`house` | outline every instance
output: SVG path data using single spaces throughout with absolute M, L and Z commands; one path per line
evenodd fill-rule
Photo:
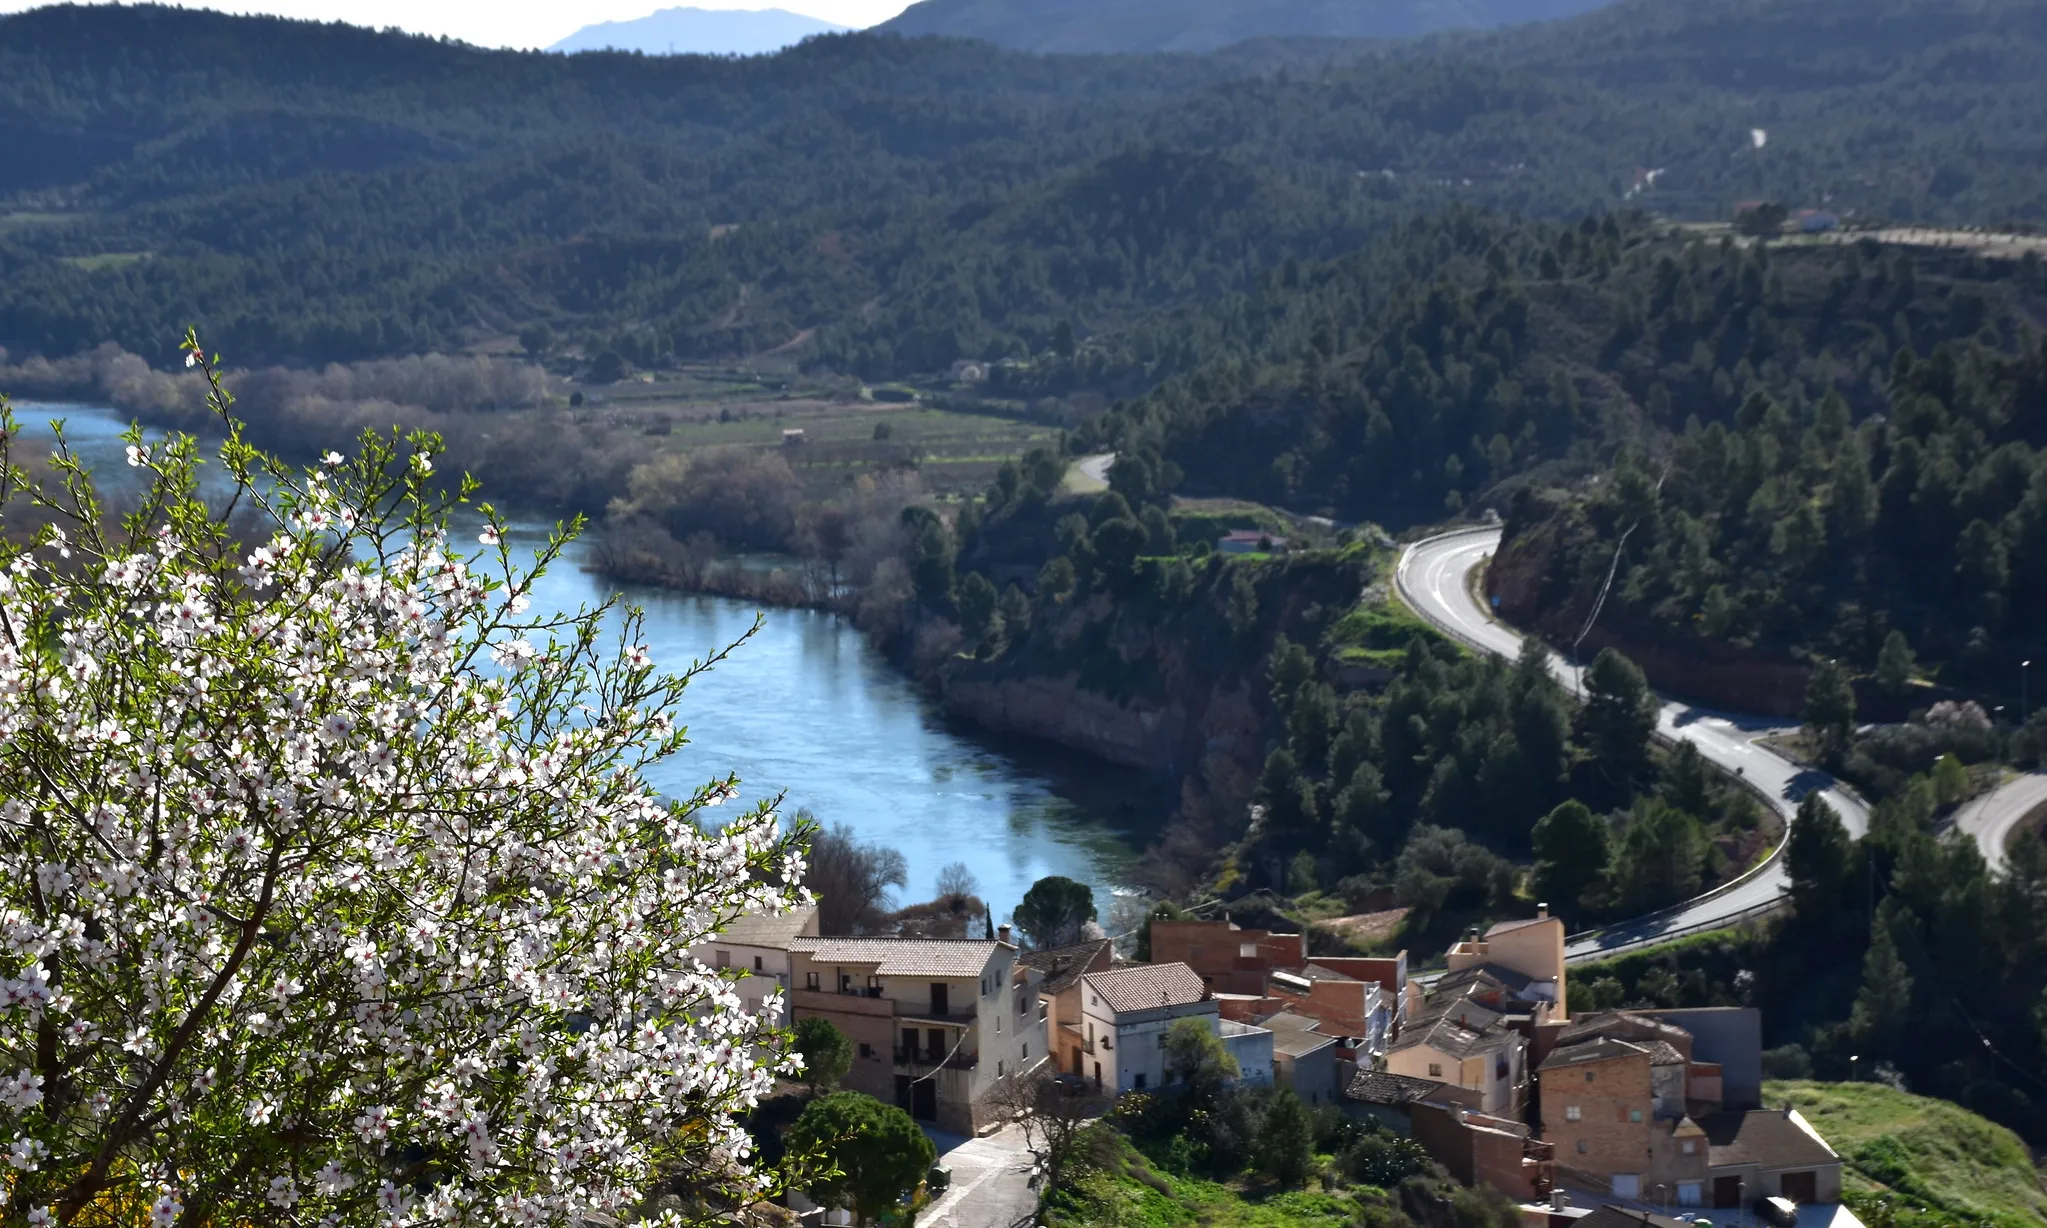
M 1068 946 L 1021 953 L 1018 963 L 1037 972 L 1041 978 L 1037 985 L 1038 1017 L 1043 1025 L 1043 1045 L 1058 1071 L 1077 1074 L 1084 1072 L 1086 1059 L 1081 1038 L 1084 1033 L 1080 1007 L 1081 978 L 1090 973 L 1110 971 L 1113 960 L 1113 943 L 1105 938 Z
M 1218 1018 L 1217 1022 L 1218 1034 L 1239 1071 L 1233 1083 L 1243 1086 L 1268 1087 L 1274 1083 L 1276 1059 L 1274 1031 L 1259 1026 Z M 1173 1074 L 1168 1070 L 1165 1078 L 1170 1081 Z
M 1018 962 L 1017 948 L 1008 941 L 801 936 L 790 940 L 791 1009 L 795 1019 L 816 1016 L 828 1019 L 855 1044 L 854 1060 L 841 1085 L 892 1103 L 942 1130 L 970 1134 L 997 1118 L 988 1098 L 1003 1081 L 1034 1068 L 1048 1058 L 1039 1012 L 1040 971 Z
M 803 428 L 788 428 L 781 431 L 781 442 L 784 447 L 793 447 L 801 445 L 806 441 L 806 434 Z
M 1717 1208 L 1747 1207 L 1763 1197 L 1780 1197 L 1797 1204 L 1838 1204 L 1841 1200 L 1842 1160 L 1804 1117 L 1788 1105 L 1781 1109 L 1756 1109 L 1721 1112 L 1703 1117 L 1699 1123 L 1707 1140 L 1711 1206 Z
M 1476 1108 L 1487 1114 L 1518 1117 L 1525 1105 L 1528 1087 L 1527 1039 L 1504 1024 L 1504 1015 L 1469 999 L 1447 995 L 1429 998 L 1390 1047 L 1385 1060 L 1385 1069 L 1392 1073 L 1444 1083 L 1478 1094 Z
M 1579 1185 L 1608 1189 L 1614 1197 L 1689 1207 L 1703 1206 L 1709 1170 L 1707 1133 L 1688 1114 L 1684 1095 L 1688 1056 L 1666 1040 L 1627 1040 L 1597 1034 L 1556 1047 L 1539 1065 L 1541 1137 L 1555 1148 L 1558 1167 Z
M 1426 1099 L 1411 1105 L 1413 1136 L 1454 1177 L 1466 1184 L 1488 1183 L 1519 1202 L 1546 1198 L 1554 1186 L 1550 1145 L 1534 1138 L 1529 1127 L 1518 1120 L 1476 1112 L 1462 1106 Z
M 1181 1019 L 1196 1018 L 1218 1035 L 1225 1035 L 1217 1004 L 1198 975 L 1184 963 L 1147 964 L 1081 976 L 1078 991 L 1080 1014 L 1076 1025 L 1062 1022 L 1061 1054 L 1070 1061 L 1061 1071 L 1091 1079 L 1097 1087 L 1118 1093 L 1160 1088 L 1170 1080 L 1161 1047 L 1165 1033 Z M 1256 1042 L 1238 1042 L 1253 1057 Z
M 1559 1019 L 1569 1018 L 1564 960 L 1565 928 L 1561 919 L 1550 916 L 1547 905 L 1542 904 L 1534 918 L 1498 923 L 1479 937 L 1470 937 L 1452 947 L 1447 955 L 1450 973 L 1484 967 L 1503 980 L 1510 974 L 1524 980 L 1516 991 L 1528 1002 L 1547 1002 L 1550 1014 Z
M 1346 1115 L 1374 1121 L 1403 1136 L 1412 1136 L 1412 1110 L 1414 1105 L 1432 1099 L 1447 1103 L 1475 1101 L 1476 1096 L 1438 1081 L 1395 1074 L 1389 1072 L 1358 1068 L 1343 1091 L 1340 1106 Z
M 1303 1101 L 1312 1105 L 1335 1104 L 1339 1099 L 1338 1059 L 1341 1037 L 1320 1033 L 1317 1020 L 1288 1011 L 1279 1011 L 1261 1021 L 1260 1025 L 1271 1034 L 1273 1083 L 1290 1088 Z
M 1224 1017 L 1251 1023 L 1282 1009 L 1317 1020 L 1324 1035 L 1352 1038 L 1372 1061 L 1383 1055 L 1404 1014 L 1404 995 L 1407 984 L 1407 953 L 1383 958 L 1308 957 L 1304 934 L 1242 928 L 1228 921 L 1153 920 L 1150 949 L 1155 960 L 1186 963 L 1215 994 L 1245 1001 L 1223 1007 Z
M 786 996 L 791 984 L 790 947 L 796 938 L 818 936 L 817 907 L 811 906 L 773 915 L 745 915 L 737 918 L 721 932 L 690 948 L 693 958 L 716 969 L 738 968 L 745 973 L 735 984 L 734 988 L 749 1010 L 758 1011 L 766 997 L 779 992 L 784 1000 L 776 1025 L 786 1027 L 793 1022 Z

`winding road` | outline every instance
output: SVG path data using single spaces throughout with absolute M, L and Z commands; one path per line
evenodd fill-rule
M 1823 772 L 1784 758 L 1758 742 L 1762 736 L 1791 729 L 1779 718 L 1747 717 L 1697 707 L 1659 695 L 1658 735 L 1667 741 L 1691 740 L 1708 761 L 1737 777 L 1786 818 L 1787 831 L 1801 800 L 1815 789 L 1840 816 L 1851 835 L 1860 838 L 1868 829 L 1867 805 Z M 1438 535 L 1408 546 L 1396 570 L 1396 585 L 1403 599 L 1423 618 L 1448 636 L 1478 650 L 1513 658 L 1520 651 L 1523 637 L 1485 611 L 1474 591 L 1475 571 L 1499 547 L 1501 528 L 1481 527 Z M 1780 907 L 1788 882 L 1780 848 L 1738 880 L 1669 909 L 1571 937 L 1566 959 L 1576 961 L 1620 953 L 1684 934 L 1722 926 Z M 2001 871 L 2012 834 L 2047 807 L 2047 774 L 2036 773 L 2016 778 L 1961 808 L 1953 825 L 1977 841 L 1992 871 Z M 1581 693 L 1579 668 L 1551 652 L 1550 668 L 1574 694 Z
M 1830 776 L 1779 756 L 1758 743 L 1757 738 L 1787 728 L 1780 719 L 1746 717 L 1700 708 L 1659 695 L 1658 734 L 1668 740 L 1690 739 L 1706 759 L 1741 780 L 1790 821 L 1804 795 L 1818 789 L 1852 835 L 1866 832 L 1870 815 L 1862 800 L 1840 789 Z M 1473 591 L 1474 572 L 1498 547 L 1502 530 L 1488 527 L 1444 534 L 1408 546 L 1395 573 L 1399 593 L 1418 614 L 1447 635 L 1475 649 L 1509 657 L 1519 653 L 1523 637 L 1482 609 Z M 1713 928 L 1779 907 L 1788 882 L 1780 849 L 1743 877 L 1681 905 L 1570 938 L 1566 959 L 1576 961 L 1616 954 L 1690 932 Z M 1551 653 L 1550 668 L 1574 694 L 1580 693 L 1579 668 Z

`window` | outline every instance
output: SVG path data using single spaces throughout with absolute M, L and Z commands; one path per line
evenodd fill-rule
M 998 1013 L 995 1023 L 995 1033 L 999 1036 L 1002 1032 L 1002 1016 Z
M 859 1056 L 863 1059 L 870 1059 L 874 1056 L 872 1048 L 870 1044 L 864 1042 L 859 1045 Z
M 1028 1061 L 1030 1044 L 1026 1043 L 1021 1046 L 1020 1057 L 1021 1060 Z
M 1695 1140 L 1687 1139 L 1682 1141 L 1682 1153 L 1686 1155 L 1691 1155 L 1695 1154 Z
M 818 990 L 819 986 L 819 975 L 816 971 L 811 971 L 806 974 L 806 988 L 813 991 Z
M 1439 1079 L 1442 1077 L 1442 1065 L 1439 1063 L 1430 1063 L 1428 1067 L 1429 1077 Z
M 1041 998 L 1038 1008 L 1038 1017 L 1040 1021 L 1046 1020 L 1048 1016 L 1048 1005 L 1046 1001 Z
M 1576 1146 L 1577 1152 L 1582 1155 L 1587 1153 L 1588 1149 L 1587 1141 L 1583 1139 L 1578 1139 Z
M 1581 1106 L 1576 1105 L 1570 1105 L 1565 1107 L 1564 1112 L 1564 1119 L 1568 1122 L 1579 1122 L 1582 1118 Z
M 1143 1072 L 1137 1072 L 1134 1077 L 1134 1085 L 1136 1090 L 1145 1090 L 1147 1083 L 1147 1075 Z
M 1628 1112 L 1628 1120 L 1632 1123 L 1641 1123 L 1644 1118 L 1643 1111 L 1639 1109 L 1630 1109 Z
M 1594 1082 L 1596 1072 L 1591 1071 L 1587 1071 L 1585 1075 L 1585 1080 L 1588 1084 Z
M 1253 959 L 1257 957 L 1258 953 L 1258 946 L 1254 943 L 1244 943 L 1239 945 L 1239 952 L 1240 958 L 1249 959 Z
M 714 953 L 714 964 L 716 968 L 721 969 L 729 968 L 731 959 L 729 950 L 717 949 Z
M 760 972 L 764 970 L 763 957 L 756 955 L 753 959 L 753 968 L 755 972 Z
M 998 1073 L 998 1078 L 1004 1077 L 1004 1063 L 998 1059 L 997 1067 Z

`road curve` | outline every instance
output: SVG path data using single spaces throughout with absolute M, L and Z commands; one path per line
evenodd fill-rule
M 1992 792 L 1972 800 L 1957 811 L 1953 826 L 1976 840 L 1991 871 L 2002 872 L 2005 867 L 2006 852 L 2013 837 L 2027 820 L 2047 807 L 2047 773 L 2033 773 L 2010 780 Z
M 1840 789 L 1829 775 L 1777 755 L 1756 742 L 1761 735 L 1787 727 L 1780 719 L 1739 716 L 1693 706 L 1659 695 L 1658 734 L 1667 740 L 1691 740 L 1707 760 L 1745 783 L 1790 822 L 1802 797 L 1816 789 L 1839 815 L 1850 833 L 1858 838 L 1867 831 L 1869 814 L 1862 800 Z M 1490 527 L 1439 535 L 1407 547 L 1394 576 L 1401 596 L 1426 621 L 1469 647 L 1510 658 L 1519 653 L 1523 637 L 1482 609 L 1471 588 L 1476 569 L 1497 550 L 1502 530 Z M 1780 848 L 1750 874 L 1681 905 L 1570 938 L 1566 959 L 1577 961 L 1615 954 L 1768 911 L 1779 903 L 1788 884 Z M 1579 669 L 1551 652 L 1550 668 L 1574 694 L 1580 692 Z

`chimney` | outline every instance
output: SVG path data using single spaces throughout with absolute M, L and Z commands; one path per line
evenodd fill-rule
M 1570 1201 L 1569 1194 L 1560 1189 L 1553 1189 L 1550 1195 L 1550 1207 L 1553 1212 L 1563 1212 L 1569 1207 Z
M 1538 904 L 1537 919 L 1547 919 L 1549 915 L 1547 903 L 1543 902 Z
M 1012 928 L 1010 924 L 1004 923 L 997 927 L 997 940 L 1003 943 L 1010 943 Z

